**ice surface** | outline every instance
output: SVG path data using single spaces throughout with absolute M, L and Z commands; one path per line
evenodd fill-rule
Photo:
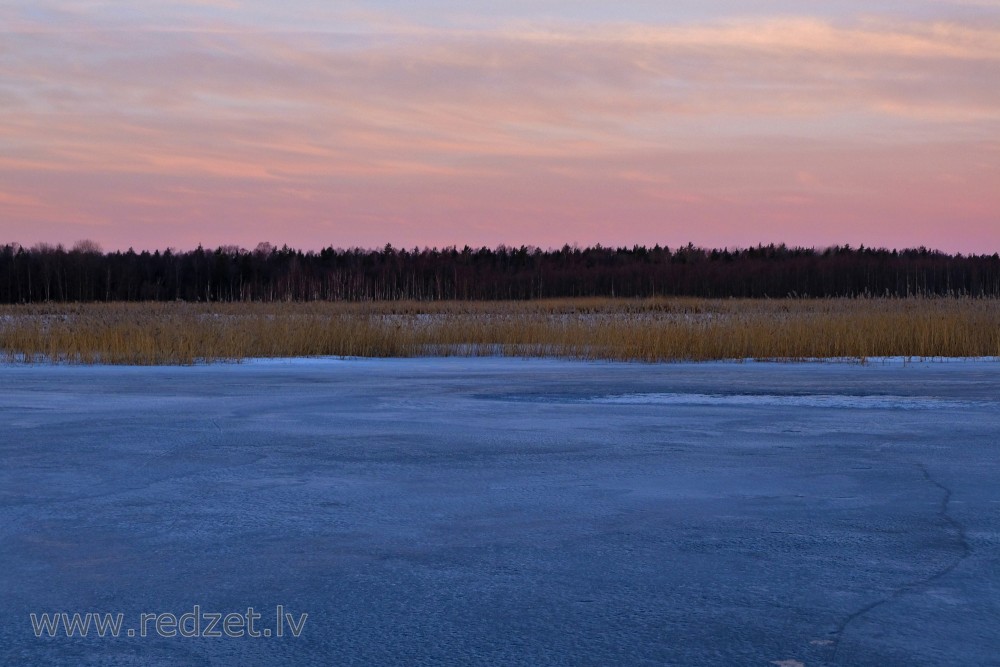
M 837 363 L 618 364 L 543 360 L 541 359 L 280 360 L 186 367 L 1 366 L 0 392 L 0 664 L 108 665 L 559 664 L 766 665 L 770 664 L 917 665 L 996 664 L 1000 617 L 1000 365 L 992 361 Z M 196 605 L 216 611 L 285 608 L 310 614 L 302 637 L 276 639 L 34 638 L 29 612 L 120 611 L 133 623 L 141 612 L 184 612 Z

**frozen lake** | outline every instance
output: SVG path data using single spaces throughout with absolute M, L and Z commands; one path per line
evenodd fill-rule
M 1000 665 L 1000 362 L 651 365 L 496 359 L 278 361 L 176 368 L 0 366 L 0 664 L 105 665 L 563 664 L 568 665 Z M 141 614 L 183 614 L 195 607 L 213 613 L 261 611 L 260 627 L 272 630 L 277 604 L 304 621 L 300 636 L 266 637 L 35 637 L 30 613 L 122 613 L 125 629 L 138 627 Z

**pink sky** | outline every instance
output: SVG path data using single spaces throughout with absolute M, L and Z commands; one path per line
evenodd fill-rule
M 14 1 L 0 9 L 0 244 L 96 240 L 106 248 L 184 248 L 265 241 L 305 248 L 362 246 L 640 244 L 731 246 L 773 242 L 812 246 L 844 243 L 990 253 L 1000 250 L 1000 10 L 996 2 L 914 2 L 895 12 L 872 16 L 862 3 L 845 2 L 837 15 L 808 12 L 811 4 L 749 3 L 757 9 L 736 14 L 733 2 L 667 16 L 640 2 L 633 14 L 605 15 L 589 3 L 539 2 L 547 11 L 433 20 L 449 3 L 427 1 L 424 15 L 391 3 L 347 3 L 338 13 L 315 1 L 291 0 L 300 12 L 273 16 L 273 2 L 130 2 Z

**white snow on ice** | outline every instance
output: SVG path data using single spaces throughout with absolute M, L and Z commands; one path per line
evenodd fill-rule
M 835 394 L 813 395 L 728 394 L 665 393 L 632 393 L 591 398 L 588 402 L 604 404 L 649 405 L 681 405 L 787 407 L 913 410 L 981 407 L 989 404 L 985 402 L 951 400 L 938 398 L 883 395 L 847 395 Z

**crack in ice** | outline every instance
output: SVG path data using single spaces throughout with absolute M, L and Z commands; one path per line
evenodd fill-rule
M 831 659 L 835 662 L 845 633 L 851 624 L 875 609 L 916 591 L 950 574 L 970 555 L 972 550 L 967 538 L 967 527 L 950 514 L 949 509 L 953 493 L 951 489 L 932 477 L 924 464 L 916 464 L 923 474 L 925 480 L 943 492 L 937 515 L 954 533 L 960 552 L 954 559 L 945 566 L 925 578 L 907 583 L 893 590 L 889 594 L 858 609 L 844 618 L 829 636 L 834 640 Z

